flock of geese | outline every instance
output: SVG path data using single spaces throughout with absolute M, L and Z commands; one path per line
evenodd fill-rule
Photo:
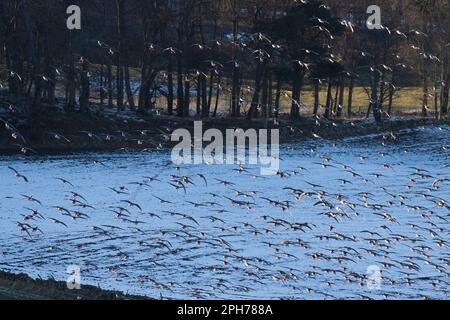
M 3 214 L 18 227 L 15 236 L 0 240 L 0 268 L 14 272 L 25 270 L 37 277 L 53 277 L 63 281 L 67 265 L 80 265 L 82 281 L 158 298 L 216 298 L 351 299 L 448 298 L 450 267 L 449 233 L 450 205 L 448 201 L 450 177 L 445 145 L 439 147 L 440 161 L 431 165 L 413 162 L 408 154 L 403 158 L 395 148 L 403 148 L 402 137 L 392 134 L 376 136 L 373 149 L 363 148 L 360 153 L 348 152 L 349 146 L 313 141 L 311 151 L 302 146 L 285 146 L 281 160 L 282 167 L 274 177 L 258 176 L 259 169 L 242 164 L 234 166 L 175 166 L 161 154 L 150 157 L 135 155 L 130 158 L 85 160 L 86 170 L 73 174 L 70 169 L 50 169 L 37 172 L 40 164 L 31 169 L 24 165 L 14 164 L 2 166 L 3 187 L 0 195 Z M 367 271 L 370 266 L 377 266 L 381 273 L 380 289 L 368 290 L 369 275 Z
M 303 147 L 285 146 L 281 161 L 283 167 L 272 178 L 258 175 L 259 169 L 241 164 L 234 166 L 175 166 L 153 153 L 154 161 L 138 154 L 123 158 L 97 159 L 76 165 L 87 168 L 85 172 L 71 173 L 69 167 L 45 170 L 48 163 L 43 161 L 43 171 L 31 161 L 18 165 L 18 161 L 1 160 L 9 164 L 0 166 L 2 181 L 0 202 L 0 229 L 6 236 L 0 236 L 0 270 L 15 272 L 25 271 L 36 277 L 53 277 L 63 281 L 68 266 L 80 265 L 82 282 L 159 298 L 175 298 L 344 299 L 396 299 L 447 298 L 449 293 L 450 241 L 449 166 L 445 139 L 438 152 L 422 146 L 422 159 L 428 160 L 430 155 L 443 154 L 443 161 L 428 164 L 424 162 L 412 163 L 411 152 L 402 159 L 394 149 L 402 144 L 401 138 L 393 133 L 379 136 L 379 144 L 362 149 L 360 154 L 354 154 L 351 147 L 328 143 L 326 148 L 320 145 L 321 137 L 314 132 L 315 141 L 309 153 Z M 116 139 L 133 139 L 142 151 L 162 150 L 164 146 L 158 141 L 151 141 L 145 130 L 130 138 L 122 131 L 99 136 L 88 131 L 82 132 L 86 140 L 110 141 Z M 425 59 L 437 64 L 441 63 L 440 59 L 415 45 L 426 35 L 416 30 L 392 30 L 382 26 L 389 35 L 410 40 L 412 50 Z M 255 59 L 261 63 L 272 58 L 271 52 L 281 48 L 264 35 L 258 32 L 250 37 L 261 47 L 250 49 Z M 35 155 L 24 137 L 10 122 L 0 117 L 0 123 L 22 154 Z M 318 52 L 302 48 L 305 59 L 292 61 L 307 71 Z M 334 39 L 324 19 L 312 18 L 316 32 Z M 381 274 L 379 287 L 375 289 L 366 286 L 370 280 L 369 268 L 376 266 Z M 68 145 L 73 141 L 59 133 L 49 131 L 46 137 Z M 162 48 L 150 44 L 149 51 L 159 50 L 168 55 L 182 54 L 176 47 Z M 382 64 L 369 67 L 371 72 L 392 72 L 392 67 Z M 328 50 L 321 58 L 332 63 L 340 60 Z M 207 62 L 210 69 L 218 71 L 224 65 L 212 60 Z M 342 20 L 341 24 L 352 33 L 355 27 L 350 21 Z M 113 49 L 99 40 L 97 45 L 114 55 Z M 163 141 L 169 140 L 169 130 L 158 132 Z M 396 56 L 396 67 L 411 69 Z M 208 46 L 194 43 L 196 50 L 209 50 Z M 12 236 L 8 228 L 12 223 L 18 228 Z M 441 128 L 440 136 L 448 135 L 449 128 Z M 301 103 L 282 93 L 300 107 Z M 362 57 L 370 56 L 368 52 L 360 51 Z M 214 46 L 222 46 L 222 42 L 214 41 Z M 245 48 L 241 42 L 231 44 Z M 53 175 L 55 170 L 65 175 Z M 10 70 L 11 76 L 21 77 Z M 319 117 L 315 126 L 321 127 Z

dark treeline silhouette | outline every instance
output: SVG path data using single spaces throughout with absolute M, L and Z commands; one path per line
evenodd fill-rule
M 290 119 L 300 119 L 307 108 L 301 99 L 303 90 L 310 87 L 314 92 L 313 114 L 327 118 L 352 117 L 354 87 L 363 87 L 367 94 L 367 115 L 378 121 L 388 118 L 393 111 L 393 100 L 401 87 L 418 86 L 423 88 L 422 115 L 434 114 L 438 118 L 448 112 L 450 75 L 449 60 L 450 42 L 448 16 L 450 1 L 378 1 L 382 11 L 382 28 L 370 31 L 366 26 L 368 1 L 264 0 L 99 0 L 81 1 L 53 0 L 3 0 L 0 4 L 0 77 L 3 99 L 26 111 L 32 122 L 49 108 L 59 107 L 68 113 L 73 112 L 89 113 L 93 105 L 150 114 L 165 101 L 164 113 L 180 117 L 195 116 L 199 118 L 216 117 L 221 109 L 230 117 L 275 118 L 282 113 L 281 100 L 290 101 Z M 69 30 L 66 26 L 66 8 L 74 3 L 81 7 L 82 30 Z M 326 99 L 321 101 L 319 92 L 326 87 Z M 248 107 L 244 106 L 246 96 L 251 96 Z

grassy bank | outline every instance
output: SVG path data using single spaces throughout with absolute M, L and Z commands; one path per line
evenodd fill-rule
M 50 109 L 40 116 L 40 124 L 41 130 L 34 134 L 34 140 L 29 139 L 31 132 L 26 117 L 18 115 L 11 116 L 8 120 L 26 139 L 26 144 L 21 143 L 20 139 L 12 137 L 10 131 L 0 127 L 0 154 L 19 153 L 25 144 L 27 149 L 23 150 L 29 155 L 45 153 L 55 153 L 97 151 L 150 151 L 171 147 L 174 143 L 170 141 L 170 135 L 175 129 L 185 128 L 193 132 L 195 118 L 179 118 L 171 116 L 151 114 L 147 115 L 139 115 L 135 112 L 129 110 L 118 112 L 114 109 L 103 108 L 96 106 L 92 106 L 91 114 L 69 113 L 61 112 L 59 108 Z M 328 120 L 322 118 L 318 120 L 313 117 L 303 117 L 299 120 L 294 121 L 285 116 L 280 118 L 276 123 L 262 119 L 256 119 L 250 122 L 244 118 L 235 119 L 225 118 L 211 118 L 203 120 L 203 130 L 214 128 L 222 130 L 238 128 L 249 129 L 276 128 L 280 130 L 280 142 L 298 142 L 313 138 L 338 139 L 347 137 L 401 130 L 406 128 L 449 123 L 449 118 L 436 121 L 433 117 L 425 118 L 409 114 L 405 114 L 377 123 L 371 119 L 360 117 Z
M 81 290 L 71 290 L 67 289 L 66 283 L 53 280 L 35 280 L 23 274 L 19 275 L 9 274 L 11 273 L 0 272 L 0 300 L 131 300 L 141 300 L 146 298 L 138 296 L 127 295 L 119 292 L 109 291 L 104 290 L 91 286 L 82 286 Z

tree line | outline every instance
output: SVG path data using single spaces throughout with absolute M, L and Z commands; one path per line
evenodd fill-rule
M 24 109 L 31 117 L 38 117 L 49 108 L 61 105 L 66 112 L 89 113 L 93 103 L 105 108 L 129 109 L 142 114 L 149 114 L 156 108 L 163 108 L 168 115 L 201 118 L 216 117 L 222 106 L 230 117 L 273 118 L 280 116 L 282 99 L 290 101 L 289 118 L 300 119 L 307 107 L 302 101 L 302 91 L 311 87 L 314 94 L 313 114 L 327 118 L 352 117 L 354 88 L 363 87 L 367 95 L 367 114 L 379 122 L 393 114 L 393 101 L 405 86 L 421 86 L 423 93 L 422 116 L 433 115 L 438 118 L 448 113 L 450 75 L 449 60 L 450 42 L 448 16 L 450 2 L 446 0 L 414 0 L 380 1 L 382 24 L 379 29 L 371 30 L 366 27 L 368 1 L 270 0 L 83 0 L 3 0 L 0 4 L 0 84 L 5 98 Z M 66 8 L 74 3 L 82 9 L 82 30 L 69 30 L 66 26 Z M 324 87 L 326 91 L 326 99 L 321 102 L 320 93 Z M 165 105 L 161 106 L 159 97 L 164 97 Z M 251 96 L 246 107 L 246 96 Z

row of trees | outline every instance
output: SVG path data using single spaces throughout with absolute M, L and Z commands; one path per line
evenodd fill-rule
M 327 118 L 352 115 L 353 95 L 355 86 L 363 86 L 367 94 L 367 116 L 372 114 L 378 122 L 392 113 L 394 99 L 402 87 L 419 85 L 423 88 L 422 111 L 425 117 L 432 108 L 437 118 L 448 112 L 450 75 L 449 58 L 450 42 L 448 18 L 450 2 L 445 0 L 417 0 L 378 1 L 382 11 L 382 28 L 370 31 L 366 26 L 368 1 L 355 1 L 282 0 L 93 0 L 89 1 L 47 0 L 3 0 L 0 4 L 0 80 L 9 95 L 30 114 L 37 117 L 49 107 L 62 104 L 66 112 L 80 111 L 87 114 L 95 96 L 100 105 L 146 113 L 156 107 L 156 97 L 165 96 L 167 114 L 188 117 L 194 110 L 197 117 L 216 116 L 224 101 L 231 117 L 277 117 L 281 111 L 282 97 L 290 100 L 290 118 L 299 119 L 305 106 L 301 98 L 305 85 L 314 88 L 314 114 L 322 113 Z M 82 30 L 67 30 L 65 9 L 75 2 L 82 8 Z M 326 86 L 326 100 L 320 101 L 319 91 Z M 243 107 L 248 94 L 251 98 L 248 109 Z

